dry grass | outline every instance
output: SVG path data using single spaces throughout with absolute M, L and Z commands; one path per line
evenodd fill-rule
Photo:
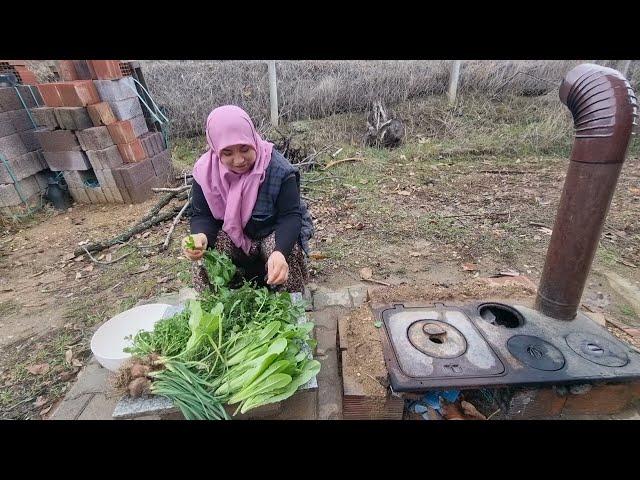
M 285 121 L 319 118 L 346 112 L 364 112 L 375 99 L 381 99 L 390 106 L 412 99 L 443 94 L 447 88 L 450 61 L 278 61 L 277 66 L 279 111 Z M 267 123 L 269 112 L 269 96 L 267 66 L 264 61 L 144 61 L 143 68 L 148 84 L 157 102 L 168 110 L 173 135 L 189 136 L 203 133 L 204 120 L 211 109 L 224 104 L 236 104 L 245 109 L 260 127 Z M 556 90 L 565 73 L 581 61 L 464 61 L 461 69 L 460 92 L 492 98 L 504 95 L 537 95 Z M 628 76 L 635 85 L 640 78 L 640 64 L 633 62 Z M 623 61 L 598 61 L 608 66 L 622 68 Z

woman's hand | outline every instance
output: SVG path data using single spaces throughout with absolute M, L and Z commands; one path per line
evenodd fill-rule
M 192 238 L 195 245 L 195 249 L 188 249 L 186 246 L 189 236 L 183 238 L 182 243 L 182 247 L 184 255 L 189 259 L 193 261 L 201 260 L 207 247 L 207 243 L 208 243 L 206 235 L 202 233 L 190 235 Z
M 283 284 L 287 281 L 289 273 L 289 267 L 283 254 L 278 251 L 274 251 L 270 256 L 267 262 L 267 284 L 272 285 L 279 285 Z

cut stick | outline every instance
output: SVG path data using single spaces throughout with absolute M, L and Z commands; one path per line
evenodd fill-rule
M 187 200 L 180 211 L 176 216 L 172 224 L 164 242 L 162 246 L 161 250 L 166 250 L 169 244 L 171 237 L 172 234 L 177 224 L 180 220 L 183 214 L 189 205 L 191 200 Z
M 362 161 L 366 160 L 364 158 L 354 157 L 349 157 L 351 158 L 342 159 L 330 162 L 321 170 L 326 170 L 333 166 L 337 165 L 338 164 L 350 161 Z

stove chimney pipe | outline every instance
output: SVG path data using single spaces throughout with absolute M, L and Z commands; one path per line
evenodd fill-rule
M 568 72 L 560 87 L 559 95 L 561 100 L 570 110 L 574 119 L 575 137 L 568 169 L 537 295 L 535 308 L 546 315 L 559 320 L 572 320 L 576 315 L 588 274 L 600 239 L 601 233 L 638 114 L 636 97 L 627 80 L 616 70 L 592 64 L 582 64 Z

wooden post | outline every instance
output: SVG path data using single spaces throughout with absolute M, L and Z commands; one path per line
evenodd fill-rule
M 450 73 L 450 79 L 449 83 L 448 94 L 449 104 L 452 105 L 455 103 L 459 79 L 461 61 L 457 60 L 452 62 Z
M 630 66 L 631 60 L 626 60 L 621 70 L 622 75 L 626 78 Z
M 268 61 L 269 77 L 270 101 L 270 109 L 271 123 L 274 127 L 278 127 L 278 110 L 277 87 L 276 70 L 275 61 Z

